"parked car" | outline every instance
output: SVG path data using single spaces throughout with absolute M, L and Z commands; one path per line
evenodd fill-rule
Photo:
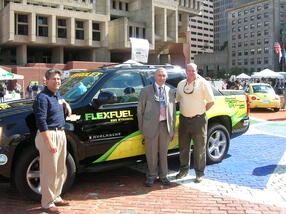
M 67 165 L 68 175 L 64 188 L 64 192 L 70 188 L 77 173 L 84 171 L 96 171 L 110 167 L 114 168 L 120 164 L 145 158 L 144 151 L 144 142 L 142 134 L 138 131 L 137 108 L 139 93 L 144 86 L 154 83 L 154 73 L 159 66 L 125 66 L 113 68 L 102 68 L 76 73 L 66 79 L 60 89 L 60 93 L 71 105 L 73 114 L 66 119 L 65 131 L 67 136 L 68 146 Z M 8 179 L 15 184 L 19 192 L 32 199 L 40 200 L 39 154 L 35 146 L 34 139 L 37 131 L 34 116 L 32 112 L 32 100 L 10 103 L 0 106 L 0 177 Z M 208 163 L 217 163 L 223 160 L 229 150 L 230 139 L 242 134 L 248 130 L 249 124 L 247 101 L 243 91 L 236 95 L 229 94 L 225 96 L 213 87 L 215 98 L 215 105 L 206 113 L 209 119 L 206 151 Z M 167 69 L 168 75 L 167 84 L 175 90 L 178 82 L 186 77 L 184 69 L 172 66 L 163 66 Z M 169 146 L 169 154 L 178 154 L 178 140 L 177 134 Z M 131 93 L 133 99 L 129 99 Z M 177 119 L 177 127 L 179 122 Z
M 249 99 L 250 104 L 250 108 L 271 108 L 275 111 L 279 111 L 281 105 L 280 100 L 280 98 L 275 92 L 271 85 L 266 83 L 250 83 L 245 87 L 245 91 Z

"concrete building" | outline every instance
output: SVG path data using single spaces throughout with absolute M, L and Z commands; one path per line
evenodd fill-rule
M 274 52 L 274 42 L 278 42 L 281 43 L 282 31 L 282 26 L 285 25 L 286 19 L 286 0 L 261 0 L 246 4 L 240 7 L 237 7 L 228 11 L 228 17 L 229 33 L 228 38 L 229 44 L 228 48 L 229 54 L 229 68 L 237 67 L 241 68 L 245 68 L 253 72 L 257 72 L 265 68 L 268 68 L 277 71 L 281 70 L 280 69 L 279 55 Z
M 83 0 L 0 0 L 0 64 L 12 64 L 21 65 L 38 62 L 45 63 L 65 63 L 72 60 L 85 61 L 106 61 L 121 62 L 130 58 L 131 52 L 130 37 L 143 38 L 147 39 L 150 44 L 150 53 L 149 62 L 154 63 L 171 62 L 170 56 L 175 58 L 182 56 L 174 54 L 171 56 L 169 50 L 170 45 L 177 46 L 184 42 L 185 37 L 184 34 L 187 30 L 190 16 L 194 16 L 198 14 L 202 4 L 202 0 Z
M 196 54 L 207 53 L 211 53 L 213 52 L 214 44 L 214 31 L 213 4 L 213 0 L 205 0 L 201 8 L 199 16 L 195 16 L 190 18 L 190 35 L 191 51 L 190 55 L 191 59 L 191 62 L 194 62 L 194 57 Z

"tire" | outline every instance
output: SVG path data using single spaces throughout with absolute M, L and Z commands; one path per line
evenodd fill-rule
M 275 108 L 273 109 L 275 113 L 276 112 L 277 112 L 281 109 L 279 108 Z
M 16 163 L 15 167 L 14 176 L 14 181 L 17 188 L 20 193 L 26 197 L 32 200 L 37 201 L 41 201 L 40 184 L 39 158 L 38 150 L 33 146 L 22 151 L 19 158 Z M 76 171 L 76 166 L 72 156 L 69 152 L 66 159 L 67 173 L 67 178 L 64 185 L 62 193 L 64 193 L 70 189 L 75 179 Z
M 220 124 L 210 124 L 208 131 L 207 139 L 206 152 L 206 158 L 207 164 L 212 164 L 221 162 L 225 157 L 229 149 L 230 137 L 229 133 L 226 127 Z

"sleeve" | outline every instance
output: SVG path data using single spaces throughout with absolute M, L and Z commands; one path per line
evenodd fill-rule
M 212 89 L 212 88 L 209 82 L 205 81 L 204 82 L 204 94 L 206 102 L 207 103 L 214 102 L 215 98 L 214 100 L 214 95 Z
M 47 99 L 44 98 L 46 97 L 38 96 L 35 100 L 33 104 L 33 111 L 35 115 L 37 128 L 38 128 L 40 132 L 42 132 L 48 130 L 47 121 L 47 113 L 48 103 Z
M 143 88 L 140 93 L 139 98 L 137 110 L 138 126 L 140 131 L 142 132 L 143 126 L 143 117 L 145 110 L 147 96 L 146 95 L 146 90 L 147 89 Z

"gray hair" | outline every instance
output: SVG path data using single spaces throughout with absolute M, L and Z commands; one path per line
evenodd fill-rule
M 55 73 L 60 75 L 61 76 L 62 76 L 62 72 L 60 70 L 54 69 L 50 69 L 46 71 L 45 75 L 45 79 L 48 80 L 49 80 L 50 76 Z
M 188 65 L 187 63 L 187 68 L 190 67 L 192 67 L 194 70 L 199 71 L 197 69 L 197 65 L 194 63 L 189 63 Z
M 155 73 L 156 75 L 158 71 L 164 71 L 166 73 L 166 77 L 168 77 L 168 75 L 167 70 L 163 67 L 159 67 L 158 70 L 157 68 Z

